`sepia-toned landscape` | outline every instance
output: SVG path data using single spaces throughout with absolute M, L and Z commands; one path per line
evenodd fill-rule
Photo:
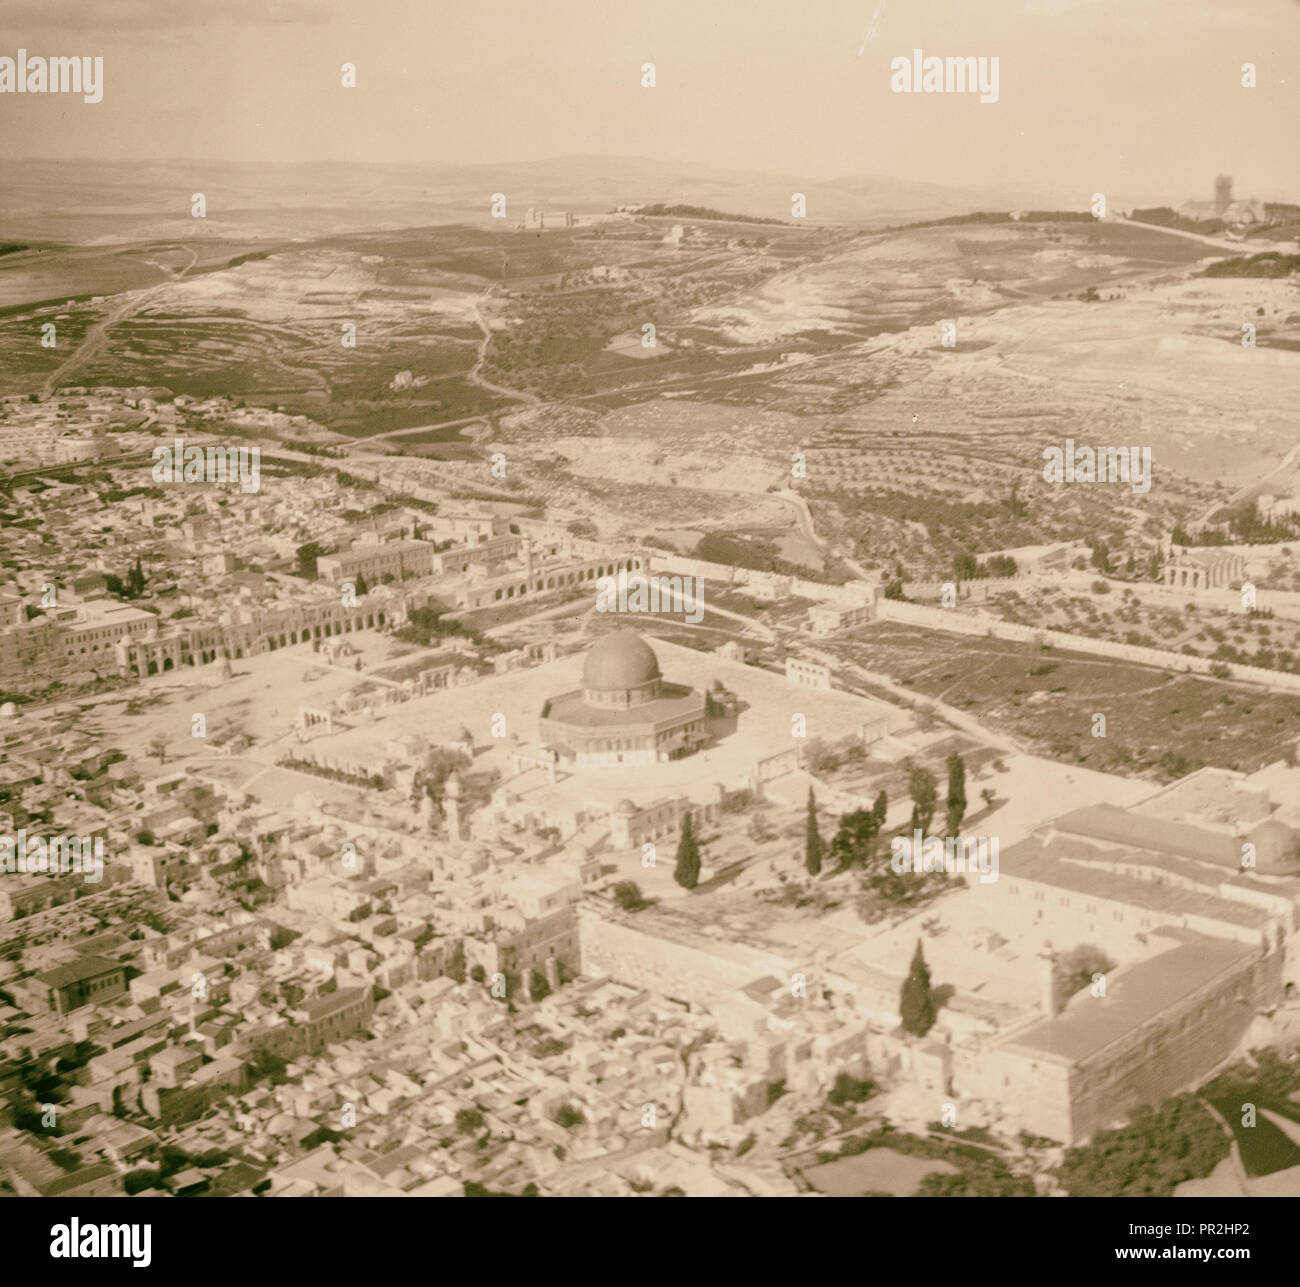
M 429 14 L 402 0 L 374 31 L 340 6 L 234 0 L 207 13 L 128 0 L 115 33 L 79 0 L 20 6 L 21 45 L 0 57 L 0 465 L 0 1194 L 15 1197 L 1141 1197 L 1153 1213 L 1300 1194 L 1300 192 L 1294 153 L 1300 10 L 1269 0 L 1269 16 L 1154 0 L 991 0 L 986 30 L 957 3 L 817 7 L 794 32 L 776 8 L 726 12 L 736 32 L 674 3 L 639 22 L 572 0 L 554 15 Z M 29 51 L 71 52 L 105 50 L 102 104 L 32 79 Z M 1179 48 L 1198 101 L 1119 69 Z M 49 1254 L 174 1264 L 162 1250 L 105 1251 L 64 1229 Z M 1248 1236 L 1229 1221 L 1175 1258 L 1234 1259 Z M 210 77 L 230 48 L 253 51 L 219 109 Z M 1104 1258 L 1163 1234 L 1117 1224 L 1095 1235 Z M 421 78 L 404 51 L 436 36 L 446 72 Z M 1000 92 L 980 98 L 965 69 L 997 55 Z M 1093 82 L 1107 90 L 1079 113 L 1068 95 Z

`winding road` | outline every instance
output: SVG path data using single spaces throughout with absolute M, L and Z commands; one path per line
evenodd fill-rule
M 102 348 L 111 327 L 135 312 L 161 292 L 181 279 L 198 262 L 198 251 L 185 246 L 190 258 L 190 263 L 177 272 L 164 264 L 156 265 L 169 275 L 165 281 L 139 291 L 129 292 L 103 317 L 89 328 L 78 347 L 44 381 L 40 394 L 41 401 L 48 400 L 66 376 L 90 359 Z

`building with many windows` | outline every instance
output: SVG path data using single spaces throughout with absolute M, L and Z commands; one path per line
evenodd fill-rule
M 126 993 L 125 967 L 119 962 L 95 955 L 86 955 L 38 974 L 14 987 L 21 990 L 24 1001 L 35 1012 L 45 1011 L 62 1016 L 86 1004 L 106 1002 Z
M 321 579 L 333 583 L 354 581 L 362 575 L 370 586 L 380 585 L 385 577 L 398 581 L 431 575 L 435 567 L 436 548 L 433 543 L 420 540 L 401 540 L 374 544 L 358 545 L 347 551 L 318 557 L 317 570 Z

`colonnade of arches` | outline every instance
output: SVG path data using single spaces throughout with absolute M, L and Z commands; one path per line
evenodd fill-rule
M 498 587 L 493 594 L 493 601 L 507 600 L 541 590 L 560 589 L 587 581 L 593 581 L 602 576 L 612 576 L 621 571 L 628 572 L 640 570 L 642 565 L 638 558 L 598 565 L 567 572 L 555 572 L 543 578 L 539 573 L 533 585 L 526 581 L 514 586 Z
M 381 610 L 355 614 L 278 632 L 273 630 L 253 635 L 246 645 L 217 643 L 196 646 L 192 640 L 179 640 L 172 643 L 155 645 L 141 644 L 133 648 L 126 666 L 127 673 L 134 676 L 151 675 L 172 671 L 177 665 L 189 666 L 210 664 L 225 655 L 234 660 L 303 643 L 340 636 L 360 630 L 381 628 L 390 621 L 389 614 Z

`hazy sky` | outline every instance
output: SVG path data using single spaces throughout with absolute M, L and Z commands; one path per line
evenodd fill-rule
M 1208 197 L 1214 172 L 1233 173 L 1238 194 L 1300 198 L 1300 2 L 1283 0 L 783 0 L 166 0 L 3 0 L 0 54 L 103 55 L 104 99 L 94 106 L 65 95 L 0 95 L 0 156 L 194 159 L 523 162 L 576 153 L 614 153 L 820 178 L 876 174 L 951 184 L 1027 182 L 1078 187 L 1082 205 L 1093 190 Z M 1000 99 L 983 105 L 974 96 L 891 93 L 890 60 L 919 46 L 926 54 L 999 56 Z M 340 64 L 357 64 L 358 89 L 340 88 Z M 1257 64 L 1258 88 L 1241 88 L 1241 63 Z M 658 87 L 642 89 L 640 67 L 656 63 Z

